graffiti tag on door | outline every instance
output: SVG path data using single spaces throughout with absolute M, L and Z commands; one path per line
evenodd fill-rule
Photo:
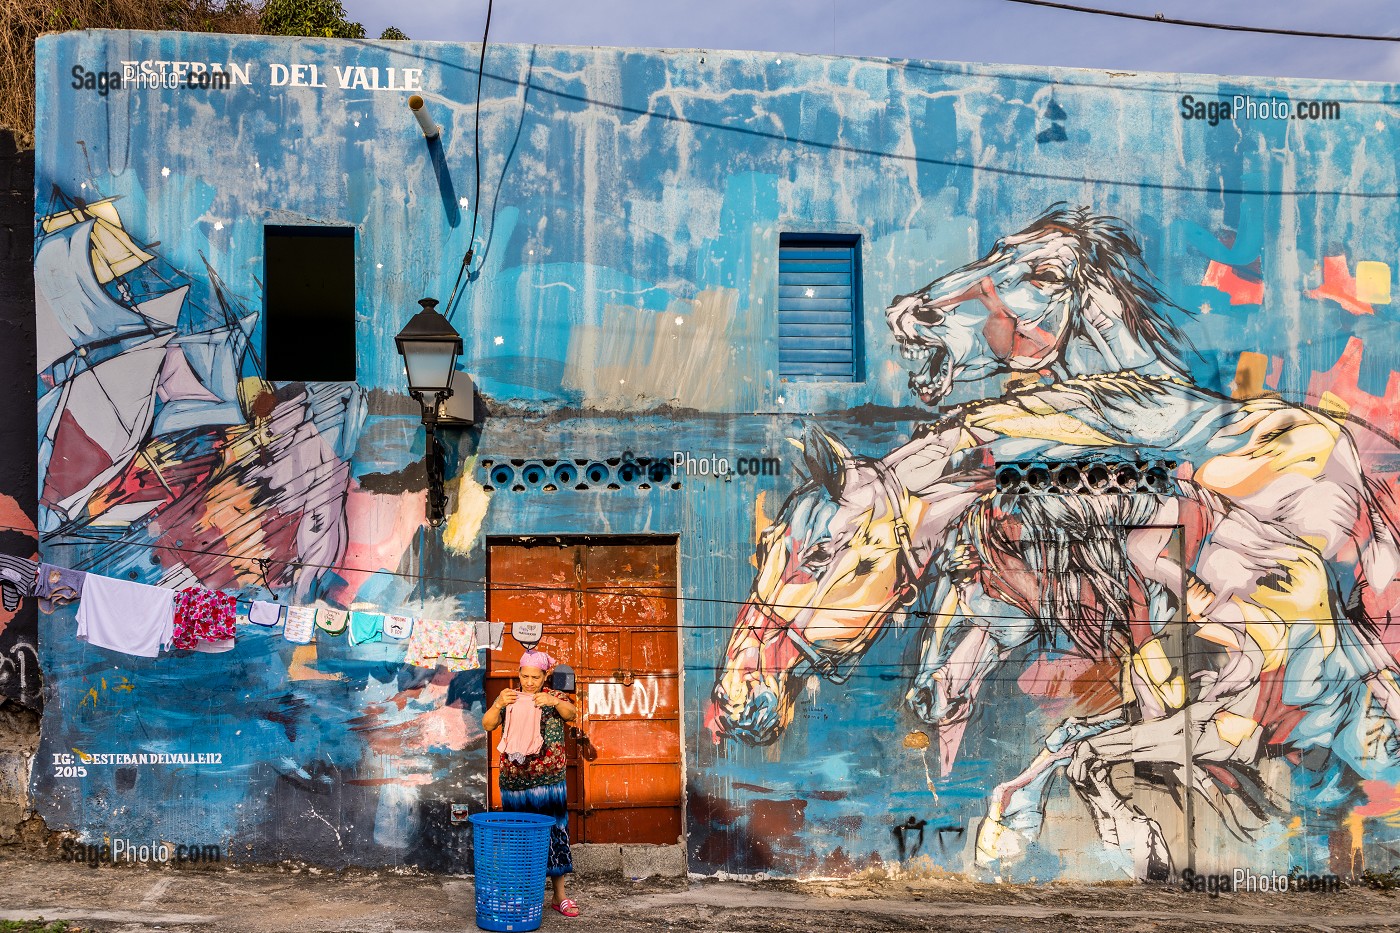
M 640 677 L 629 684 L 615 683 L 589 683 L 588 688 L 588 710 L 590 716 L 620 716 L 629 715 L 649 717 L 655 713 L 660 701 L 660 688 L 656 677 Z

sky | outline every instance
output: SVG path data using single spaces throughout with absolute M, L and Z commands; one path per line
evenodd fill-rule
M 1400 42 L 1372 42 L 1242 34 L 1033 7 L 1002 0 L 708 0 L 702 3 L 668 0 L 502 0 L 494 6 L 490 40 L 504 43 L 722 49 L 1081 67 L 1126 71 L 1156 71 L 1261 76 L 1350 79 L 1400 82 Z M 1372 35 L 1400 35 L 1400 0 L 1329 0 L 1322 2 L 1263 0 L 1073 0 L 1077 5 L 1232 24 Z M 393 24 L 414 39 L 462 42 L 480 41 L 487 0 L 436 0 L 415 4 L 377 0 L 342 0 L 351 18 L 362 22 L 372 38 Z

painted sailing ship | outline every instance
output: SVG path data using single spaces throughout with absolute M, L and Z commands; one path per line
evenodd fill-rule
M 345 545 L 344 504 L 350 481 L 349 463 L 365 417 L 364 390 L 353 384 L 271 384 L 250 341 L 258 317 L 244 308 L 205 261 L 208 302 L 194 300 L 188 277 L 168 267 L 152 250 L 157 244 L 139 245 L 127 230 L 112 197 L 83 203 L 55 191 L 55 209 L 41 220 L 35 261 L 40 405 L 40 529 L 52 539 L 72 535 L 75 544 L 112 538 L 88 559 L 132 570 L 165 548 L 163 576 L 175 582 L 190 575 L 208 585 L 234 587 L 245 581 L 310 586 L 318 573 L 292 576 L 292 559 L 333 566 Z M 277 563 L 276 580 L 266 578 L 267 563 Z
M 40 499 L 40 528 L 47 533 L 82 514 L 92 492 L 127 466 L 146 437 L 154 415 L 154 390 L 188 287 L 173 289 L 138 302 L 127 278 L 156 257 L 135 243 L 125 229 L 112 198 L 87 204 L 63 199 L 69 206 L 42 219 L 34 266 L 38 348 L 40 441 L 38 464 L 43 483 Z
M 149 439 L 198 428 L 240 424 L 246 420 L 240 401 L 240 377 L 256 315 L 237 313 L 217 288 L 217 310 L 200 308 L 189 301 L 189 284 L 172 285 L 150 267 L 157 256 L 131 239 L 112 197 L 85 203 L 57 194 L 58 209 L 43 218 L 35 260 L 41 437 L 38 467 L 45 480 L 41 497 L 45 531 L 53 531 L 68 522 L 100 520 L 105 524 L 127 524 L 159 505 L 159 499 L 112 501 L 96 515 L 88 508 L 94 494 L 127 469 Z M 182 317 L 211 319 L 213 326 L 188 333 L 178 333 Z

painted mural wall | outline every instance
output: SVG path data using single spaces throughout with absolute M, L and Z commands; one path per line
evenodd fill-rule
M 1395 274 L 1400 252 L 1394 87 L 739 53 L 491 47 L 481 79 L 480 201 L 472 162 L 477 50 L 471 46 L 81 32 L 40 40 L 35 252 L 41 553 L 50 562 L 163 586 L 206 585 L 252 597 L 452 619 L 484 618 L 487 536 L 675 534 L 680 556 L 687 847 L 692 871 L 831 875 L 893 865 L 1017 879 L 1167 877 L 1188 867 L 1349 872 L 1392 865 L 1400 848 L 1400 625 L 1390 622 L 1400 575 Z M 481 673 L 413 668 L 393 644 L 291 646 L 276 630 L 240 629 L 233 652 L 135 659 L 76 641 L 72 608 L 41 620 L 47 705 L 33 795 L 50 826 L 100 836 L 219 844 L 234 858 L 469 868 L 469 837 L 450 817 L 451 804 L 486 805 Z M 357 383 L 269 382 L 263 368 L 262 227 L 295 223 L 356 229 Z M 780 234 L 858 234 L 864 378 L 848 384 L 777 377 Z M 447 300 L 477 210 L 476 262 L 451 311 L 480 393 L 480 424 L 449 437 L 449 522 L 426 527 L 422 432 L 391 340 L 424 296 Z M 777 458 L 780 470 L 579 488 L 496 487 L 480 465 L 515 458 L 669 458 Z M 443 142 L 426 144 L 405 106 L 414 91 L 427 98 Z M 175 764 L 109 764 L 128 752 L 194 755 Z

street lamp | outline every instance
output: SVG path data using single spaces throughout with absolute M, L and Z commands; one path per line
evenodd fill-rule
M 436 434 L 439 422 L 439 411 L 444 401 L 452 395 L 452 382 L 456 360 L 463 350 L 462 338 L 446 318 L 436 310 L 437 300 L 424 299 L 419 302 L 422 308 L 395 337 L 398 351 L 403 357 L 410 393 L 421 405 L 423 422 L 427 436 L 425 457 L 428 479 L 427 517 L 430 525 L 437 527 L 445 521 L 446 500 L 443 453 Z

